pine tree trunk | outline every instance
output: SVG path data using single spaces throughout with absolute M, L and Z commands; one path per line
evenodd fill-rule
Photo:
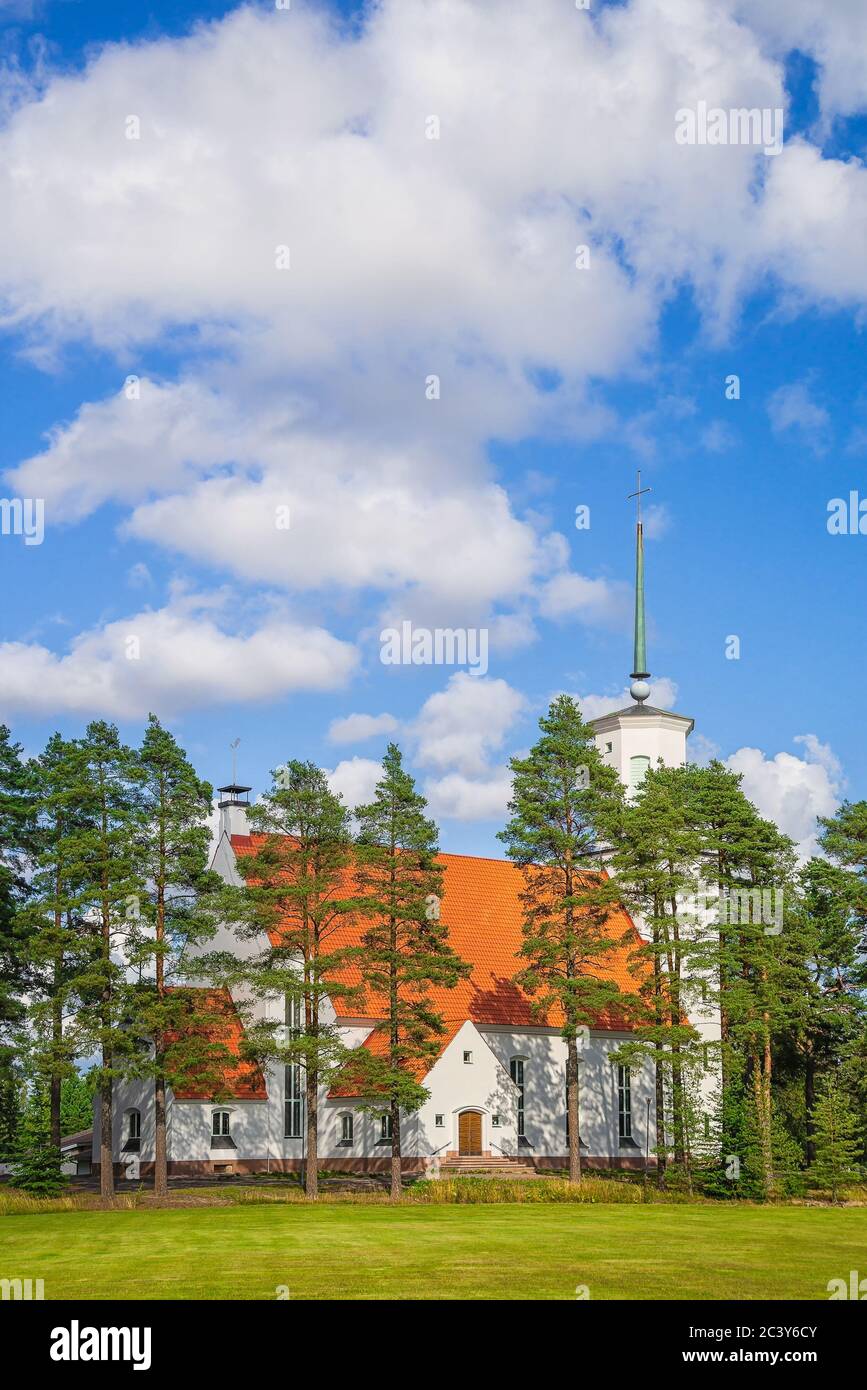
M 103 1073 L 99 1086 L 100 1100 L 100 1190 L 102 1202 L 113 1203 L 115 1193 L 113 1164 L 112 1119 L 113 1085 L 111 1075 L 107 1074 L 110 1069 L 112 1060 L 110 1055 L 104 1054 L 102 1059 Z
M 318 1199 L 318 1070 L 314 1067 L 308 1066 L 306 1073 L 306 1146 L 305 1191 L 307 1199 L 312 1201 Z
M 62 1082 L 59 1070 L 61 1059 L 63 1035 L 62 1030 L 62 1001 L 56 992 L 52 1004 L 52 1070 L 49 1089 L 50 1119 L 50 1141 L 52 1149 L 59 1155 L 62 1135 L 61 1116 Z M 55 980 L 55 991 L 59 987 Z
M 402 1195 L 401 1147 L 400 1111 L 398 1103 L 392 1098 L 390 1109 L 392 1129 L 391 1174 L 390 1196 L 392 1201 L 401 1201 Z
M 63 962 L 62 953 L 58 952 L 54 959 L 52 1009 L 52 1067 L 49 1090 L 50 1120 L 50 1141 L 52 1149 L 59 1155 L 62 1135 L 61 1118 L 62 1083 L 60 1069 L 62 1061 L 63 1032 L 62 968 Z M 55 912 L 55 925 L 59 933 L 61 923 L 61 914 Z
M 569 1131 L 569 1182 L 580 1182 L 582 1176 L 580 1146 L 579 1070 L 577 1042 L 574 1036 L 567 1039 L 567 1108 Z
M 167 1175 L 167 1128 L 166 1105 L 166 1084 L 164 1075 L 158 1074 L 154 1082 L 154 1118 L 155 1122 L 154 1177 L 154 1193 L 157 1198 L 164 1198 L 168 1193 Z
M 815 1103 L 815 1075 L 816 1071 L 812 1040 L 808 1039 L 805 1051 L 804 1093 L 806 1130 L 805 1157 L 806 1163 L 810 1165 L 815 1161 L 816 1153 L 816 1148 L 813 1136 L 813 1111 Z
M 658 1058 L 655 1064 L 655 1100 L 656 1122 L 657 1172 L 657 1186 L 664 1190 L 666 1177 L 666 1151 L 664 1069 L 660 1059 L 663 1047 L 661 1040 L 655 1042 Z M 662 1024 L 664 1017 L 661 965 L 659 954 L 655 949 L 653 959 L 653 992 L 655 1020 L 658 1027 Z M 658 926 L 655 919 L 652 936 L 654 947 L 658 947 L 660 938 Z M 659 904 L 654 900 L 654 920 L 658 914 Z
M 767 1016 L 765 1016 L 765 1041 L 763 1058 L 762 1077 L 763 1095 L 765 1115 L 766 1145 L 766 1158 L 770 1195 L 774 1195 L 777 1189 L 777 1178 L 774 1168 L 772 1136 L 772 1093 L 771 1088 L 772 1066 L 772 1058 L 770 1032 Z
M 167 1197 L 167 1147 L 166 1082 L 161 1065 L 154 1081 L 154 1122 L 155 1126 L 154 1171 L 154 1193 L 157 1198 Z M 164 881 L 166 864 L 165 805 L 165 788 L 164 781 L 161 785 L 161 822 L 159 856 L 159 879 L 157 893 L 155 974 L 158 1000 L 163 1003 L 166 995 L 164 950 L 165 934 L 165 885 Z M 162 1064 L 165 1060 L 164 1052 L 165 1040 L 161 1029 L 154 1041 L 156 1059 Z
M 682 1065 L 678 1045 L 674 1044 L 672 1048 L 672 1107 L 673 1155 L 675 1164 L 684 1167 L 685 1161 L 684 1087 Z
M 771 1197 L 774 1185 L 773 1164 L 769 1114 L 766 1104 L 764 1077 L 760 1057 L 754 1054 L 752 1069 L 753 1090 L 758 1134 L 763 1192 L 766 1197 Z
M 665 1120 L 664 1072 L 662 1063 L 657 1061 L 655 1065 L 655 1096 L 657 1167 L 657 1187 L 664 1190 L 666 1183 L 666 1143 Z M 656 1043 L 657 1048 L 661 1049 L 661 1043 Z

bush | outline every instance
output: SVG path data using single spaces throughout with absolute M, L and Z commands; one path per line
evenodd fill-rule
M 642 1203 L 642 1192 L 639 1186 L 608 1179 L 590 1178 L 574 1185 L 563 1179 L 547 1178 L 521 1180 L 469 1176 L 463 1177 L 417 1181 L 406 1194 L 408 1201 L 433 1204 L 536 1203 Z
M 21 1136 L 11 1165 L 12 1171 L 11 1183 L 13 1187 L 33 1197 L 49 1198 L 60 1195 L 68 1185 L 61 1171 L 61 1157 L 59 1149 L 52 1146 L 47 1131 L 26 1129 Z

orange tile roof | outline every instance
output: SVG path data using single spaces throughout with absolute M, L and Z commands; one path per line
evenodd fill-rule
M 465 1018 L 446 1020 L 443 1033 L 436 1037 L 437 1051 L 427 1062 L 418 1061 L 408 1067 L 410 1073 L 417 1081 L 422 1081 L 429 1072 L 463 1026 Z M 331 1087 L 329 1094 L 329 1099 L 356 1097 L 362 1094 L 357 1078 L 353 1077 L 351 1064 L 340 1073 L 346 1078 Z M 361 1045 L 363 1049 L 378 1057 L 387 1055 L 389 1040 L 385 1033 L 375 1029 L 370 1032 Z
M 206 1044 L 214 1044 L 218 1050 L 214 1063 L 203 1057 L 202 1077 L 207 1079 L 207 1085 L 196 1086 L 193 1082 L 172 1088 L 175 1099 L 210 1101 L 217 1095 L 222 1099 L 251 1100 L 268 1100 L 265 1078 L 258 1066 L 241 1059 L 241 1042 L 243 1038 L 243 1025 L 228 989 L 204 989 L 183 987 L 183 993 L 202 996 L 203 1005 L 210 1017 L 206 1023 L 192 1031 Z M 238 1059 L 236 1065 L 225 1062 L 223 1049 L 231 1056 Z M 217 1073 L 219 1077 L 219 1085 L 213 1084 Z M 169 1034 L 166 1042 L 171 1043 L 173 1035 Z
M 523 914 L 519 895 L 523 887 L 523 874 L 511 861 L 444 853 L 438 857 L 444 878 L 440 921 L 448 927 L 450 944 L 460 957 L 472 964 L 472 973 L 453 990 L 433 988 L 430 993 L 435 1005 L 446 1020 L 523 1028 L 537 1026 L 561 1027 L 562 1015 L 555 1007 L 546 1018 L 532 1012 L 532 999 L 514 983 L 514 977 L 524 963 L 520 955 Z M 625 994 L 636 995 L 640 983 L 634 968 L 630 969 L 630 958 L 641 939 L 629 914 L 620 904 L 610 913 L 604 931 L 619 943 L 600 962 L 600 973 L 614 980 Z M 364 918 L 346 917 L 329 941 L 329 947 L 359 944 L 367 923 Z M 339 1017 L 383 1017 L 376 1000 L 368 997 L 364 1009 L 349 1009 L 341 999 L 333 1001 Z M 596 1019 L 593 1026 L 604 1031 L 629 1031 L 629 1021 L 610 1012 Z M 232 836 L 232 845 L 238 857 L 251 852 L 261 836 Z M 347 983 L 356 983 L 361 977 L 352 966 L 343 973 Z M 353 893 L 352 875 L 348 872 L 341 890 L 349 897 Z

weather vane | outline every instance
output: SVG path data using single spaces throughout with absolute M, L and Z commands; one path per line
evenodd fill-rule
M 232 782 L 233 786 L 237 784 L 236 759 L 237 755 L 237 749 L 240 744 L 241 740 L 238 736 L 231 742 L 230 747 L 232 751 Z
M 637 469 L 637 490 L 633 493 L 628 495 L 627 501 L 635 496 L 637 507 L 637 524 L 641 525 L 641 504 L 640 499 L 643 494 L 648 493 L 652 491 L 651 487 L 641 488 L 641 472 Z

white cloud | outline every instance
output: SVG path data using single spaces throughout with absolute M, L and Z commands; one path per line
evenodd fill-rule
M 504 820 L 511 791 L 512 779 L 508 766 L 491 770 L 485 777 L 471 778 L 456 772 L 426 783 L 424 790 L 431 814 L 438 818 L 448 818 L 460 821 Z
M 147 565 L 143 562 L 135 562 L 127 572 L 126 577 L 127 583 L 134 588 L 143 588 L 150 587 L 153 583 L 153 579 Z
M 832 816 L 839 803 L 841 772 L 839 762 L 828 746 L 819 742 L 815 735 L 809 734 L 794 739 L 805 746 L 806 757 L 802 759 L 782 751 L 769 759 L 760 749 L 743 747 L 725 760 L 728 768 L 743 775 L 742 790 L 761 813 L 795 841 L 801 858 L 806 858 L 817 852 L 817 816 Z
M 713 760 L 720 758 L 721 752 L 720 746 L 715 742 L 702 734 L 693 732 L 689 738 L 687 749 L 688 761 L 704 767 Z
M 241 437 L 241 426 L 229 403 L 204 386 L 193 382 L 163 385 L 144 377 L 137 382 L 137 394 L 129 398 L 124 389 L 100 402 L 83 404 L 73 420 L 50 430 L 46 448 L 7 473 L 20 495 L 44 497 L 53 520 L 75 523 L 109 499 L 129 504 L 158 494 L 223 463 L 249 459 L 250 442 Z
M 390 734 L 397 730 L 398 722 L 392 715 L 385 713 L 375 716 L 363 713 L 354 713 L 345 717 L 334 720 L 329 727 L 328 738 L 332 743 L 356 743 L 383 734 Z
M 714 454 L 726 452 L 733 447 L 736 440 L 734 432 L 729 424 L 721 420 L 714 420 L 703 430 L 700 436 L 700 443 L 705 450 Z
M 347 806 L 352 809 L 372 801 L 376 786 L 382 775 L 382 766 L 380 762 L 356 756 L 339 762 L 333 770 L 325 770 L 332 791 L 341 795 Z
M 813 0 L 736 0 L 735 13 L 763 37 L 770 50 L 781 58 L 794 48 L 813 56 L 819 65 L 817 88 L 825 116 L 853 114 L 867 103 L 867 9 L 861 0 L 834 0 L 833 4 L 818 4 Z
M 117 356 L 119 382 L 170 331 L 179 382 L 142 380 L 140 398 L 87 403 L 9 476 L 19 494 L 48 498 L 48 523 L 75 522 L 109 499 L 132 511 L 123 532 L 252 582 L 292 591 L 372 589 L 389 604 L 440 611 L 453 626 L 490 620 L 503 649 L 532 641 L 531 599 L 546 618 L 618 625 L 626 614 L 626 586 L 568 572 L 561 539 L 515 514 L 486 462 L 486 441 L 549 433 L 585 441 L 612 427 L 596 386 L 645 365 L 665 302 L 688 283 L 711 333 L 725 335 L 752 287 L 777 283 L 789 300 L 861 308 L 867 300 L 867 268 L 859 235 L 867 217 L 867 170 L 795 139 L 771 160 L 746 147 L 682 147 L 674 141 L 675 109 L 702 101 L 727 108 L 784 106 L 780 52 L 794 38 L 825 62 L 823 94 L 834 109 L 846 110 L 861 92 L 861 21 L 847 0 L 838 17 L 814 16 L 806 1 L 756 0 L 756 21 L 742 0 L 637 0 L 588 15 L 557 1 L 430 0 L 422 6 L 383 0 L 349 33 L 312 8 L 242 8 L 184 37 L 115 45 L 94 52 L 82 73 L 42 73 L 28 100 L 14 76 L 14 108 L 0 131 L 0 321 L 38 362 L 52 362 L 68 343 L 93 343 Z M 591 246 L 590 269 L 575 269 L 575 247 Z M 424 138 L 428 114 L 439 116 L 440 140 Z M 290 247 L 290 269 L 276 268 L 276 248 Z M 277 507 L 290 508 L 290 529 L 274 525 Z M 425 381 L 439 377 L 440 399 L 428 399 Z M 139 139 L 127 139 L 129 114 L 140 119 Z
M 834 753 L 829 744 L 822 743 L 815 734 L 797 735 L 793 741 L 804 746 L 806 761 L 822 766 L 828 774 L 830 782 L 836 788 L 843 786 L 844 778 L 842 764 Z
M 445 689 L 427 699 L 410 729 L 417 764 L 434 770 L 422 788 L 434 817 L 468 821 L 502 819 L 510 793 L 511 773 L 506 765 L 491 763 L 527 707 L 526 698 L 502 679 L 475 678 L 460 671 L 452 676 Z
M 62 712 L 139 719 L 151 711 L 162 715 L 207 705 L 274 699 L 294 691 L 331 689 L 344 685 L 357 664 L 356 649 L 318 627 L 306 627 L 280 615 L 267 616 L 253 632 L 230 631 L 225 622 L 226 595 L 189 595 L 177 592 L 163 609 L 142 611 L 79 634 L 62 656 L 36 643 L 10 642 L 0 643 L 0 710 L 44 717 Z
M 434 0 L 422 7 L 384 0 L 349 37 L 318 13 L 241 9 L 185 38 L 109 47 L 94 55 L 83 75 L 56 74 L 43 97 L 20 105 L 0 137 L 0 195 L 7 210 L 0 233 L 7 322 L 25 327 L 34 349 L 88 336 L 120 353 L 178 326 L 191 340 L 232 354 L 240 400 L 254 377 L 253 406 L 279 367 L 279 400 L 289 388 L 327 428 L 361 427 L 367 437 L 437 435 L 443 467 L 454 443 L 518 433 L 556 419 L 578 432 L 600 426 L 585 386 L 633 365 L 652 344 L 660 305 L 681 279 L 691 279 L 711 321 L 730 321 L 739 293 L 770 271 L 799 293 L 848 301 L 865 297 L 865 273 L 856 235 L 867 191 L 865 171 L 795 142 L 771 161 L 747 147 L 682 147 L 674 141 L 675 108 L 701 100 L 724 106 L 783 106 L 782 66 L 766 51 L 772 15 L 756 37 L 738 0 L 641 0 L 591 16 L 548 0 L 529 6 Z M 818 50 L 844 54 L 847 26 L 823 20 Z M 575 245 L 592 244 L 591 270 L 575 270 Z M 441 378 L 440 400 L 427 400 L 423 382 L 433 372 Z M 540 389 L 537 368 L 558 374 L 559 390 Z M 425 139 L 425 117 L 436 112 L 441 138 Z M 126 139 L 130 107 L 141 121 L 140 139 Z M 290 269 L 276 269 L 275 251 L 290 246 Z
M 643 514 L 643 525 L 645 537 L 649 539 L 660 539 L 668 532 L 672 524 L 669 509 L 665 504 L 650 504 Z
M 767 406 L 770 421 L 775 434 L 795 429 L 802 433 L 814 449 L 821 452 L 825 447 L 831 424 L 829 412 L 812 398 L 807 382 L 797 382 L 778 388 L 769 398 Z
M 467 776 L 486 775 L 491 753 L 499 749 L 526 706 L 525 697 L 502 679 L 472 677 L 465 672 L 457 672 L 451 678 L 446 688 L 427 698 L 411 730 L 416 744 L 418 762 L 423 766 L 458 772 Z
M 589 623 L 610 623 L 614 626 L 623 619 L 629 608 L 630 592 L 628 585 L 603 579 L 591 579 L 573 572 L 565 572 L 555 576 L 541 585 L 539 593 L 539 609 L 542 616 L 557 620 L 577 618 Z

